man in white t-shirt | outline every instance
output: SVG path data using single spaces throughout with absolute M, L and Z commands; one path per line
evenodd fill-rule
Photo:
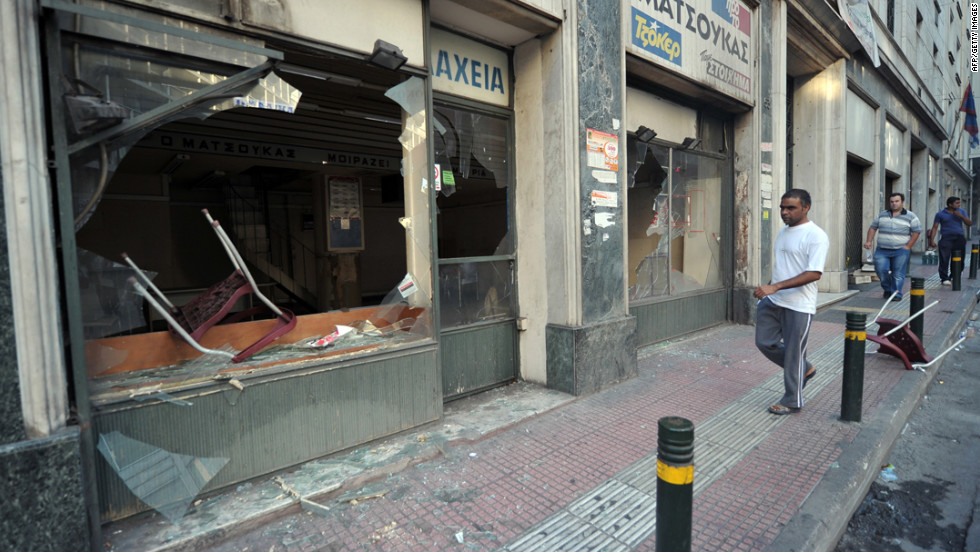
M 778 231 L 774 247 L 775 252 L 772 278 L 769 284 L 758 286 L 753 295 L 760 300 L 757 307 L 756 347 L 770 360 L 783 368 L 785 393 L 779 402 L 767 408 L 770 413 L 781 415 L 799 412 L 804 403 L 802 393 L 807 381 L 817 373 L 815 367 L 806 360 L 806 348 L 812 318 L 816 312 L 817 282 L 822 275 L 829 246 L 828 234 L 807 218 L 812 199 L 806 190 L 793 189 L 782 195 L 779 214 L 786 225 Z

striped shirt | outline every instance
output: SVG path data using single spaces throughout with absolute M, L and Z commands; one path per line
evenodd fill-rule
M 870 227 L 877 230 L 878 234 L 877 246 L 881 249 L 898 249 L 906 246 L 912 234 L 920 234 L 922 230 L 921 223 L 915 214 L 903 208 L 900 214 L 894 216 L 890 210 L 882 210 L 872 222 Z

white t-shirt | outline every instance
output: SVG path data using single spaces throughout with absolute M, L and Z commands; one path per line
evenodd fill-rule
M 823 272 L 829 247 L 829 239 L 826 233 L 812 221 L 794 226 L 785 226 L 779 230 L 774 246 L 775 254 L 772 281 L 774 283 L 790 279 L 808 271 Z M 769 297 L 774 304 L 794 311 L 815 314 L 816 310 L 818 283 L 815 281 L 799 287 L 780 290 Z

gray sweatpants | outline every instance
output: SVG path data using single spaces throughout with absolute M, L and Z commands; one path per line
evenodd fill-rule
M 795 408 L 802 408 L 804 402 L 802 394 L 802 384 L 805 374 L 812 366 L 806 359 L 807 340 L 813 315 L 784 308 L 776 305 L 767 297 L 758 302 L 755 339 L 758 350 L 771 361 L 783 368 L 785 393 L 779 402 L 786 407 Z

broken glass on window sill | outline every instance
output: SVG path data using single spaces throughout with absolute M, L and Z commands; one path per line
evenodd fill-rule
M 165 331 L 95 340 L 86 343 L 86 356 L 89 375 L 89 391 L 94 405 L 152 398 L 166 400 L 166 393 L 212 385 L 216 382 L 224 384 L 260 372 L 265 373 L 273 369 L 293 369 L 332 358 L 374 353 L 431 337 L 428 308 L 411 308 L 406 305 L 384 305 L 380 306 L 300 316 L 296 328 L 270 347 L 237 364 L 222 356 L 201 354 L 180 339 Z M 206 347 L 221 350 L 235 349 L 238 341 L 248 340 L 253 333 L 262 331 L 273 320 L 265 320 L 214 327 L 203 340 Z M 314 347 L 309 344 L 334 333 L 340 325 L 352 329 L 331 342 L 328 346 Z M 388 324 L 388 316 L 396 320 Z

